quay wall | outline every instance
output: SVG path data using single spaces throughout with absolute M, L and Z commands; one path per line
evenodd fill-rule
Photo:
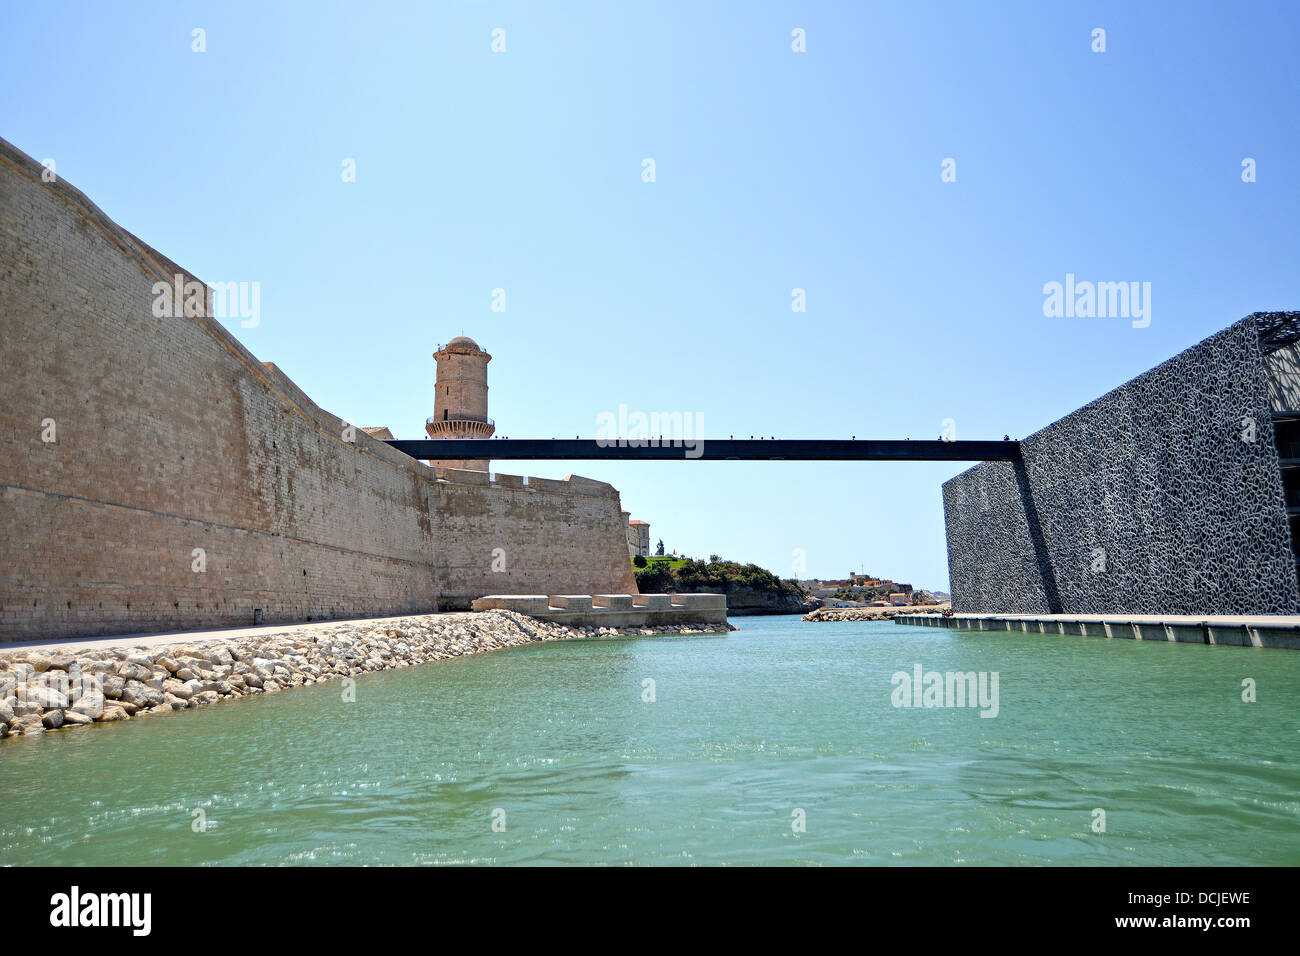
M 1294 614 L 1300 611 L 1300 599 L 1271 412 L 1286 402 L 1289 385 L 1274 362 L 1266 367 L 1255 322 L 1249 316 L 1022 441 L 1023 463 L 985 462 L 948 481 L 943 488 L 953 612 L 962 613 L 1027 613 Z
M 976 631 L 1003 631 L 1035 635 L 1073 636 L 1226 646 L 1291 649 L 1300 649 L 1300 618 L 1281 616 L 1271 617 L 1251 616 L 1103 615 L 953 615 L 919 614 L 896 617 L 894 623 Z
M 473 597 L 492 592 L 635 591 L 617 491 L 610 485 L 577 477 L 553 482 L 428 468 L 318 407 L 275 366 L 259 361 L 201 306 L 194 315 L 155 315 L 156 283 L 199 280 L 112 222 L 79 191 L 61 180 L 42 181 L 43 166 L 0 139 L 0 457 L 0 642 L 253 624 L 256 611 L 265 623 L 424 612 L 468 606 Z

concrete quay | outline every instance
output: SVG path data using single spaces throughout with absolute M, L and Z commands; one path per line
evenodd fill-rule
M 500 610 L 515 611 L 538 619 L 571 627 L 645 628 L 672 625 L 717 625 L 719 630 L 727 630 L 727 610 L 726 595 L 709 593 L 673 594 L 518 595 L 489 595 L 473 600 L 473 611 Z
M 1056 614 L 1028 615 L 955 613 L 949 616 L 934 614 L 899 615 L 893 619 L 898 624 L 986 631 L 1018 631 L 1026 633 L 1081 636 L 1214 645 L 1300 649 L 1300 615 L 1194 615 Z

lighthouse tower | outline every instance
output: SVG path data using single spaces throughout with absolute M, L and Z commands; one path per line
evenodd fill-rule
M 487 364 L 492 358 L 469 337 L 459 336 L 450 341 L 436 353 L 435 412 L 426 422 L 426 431 L 430 439 L 488 439 L 495 431 L 494 421 L 487 415 L 488 401 Z M 475 460 L 429 460 L 431 466 L 453 468 L 486 472 L 490 469 L 488 459 Z

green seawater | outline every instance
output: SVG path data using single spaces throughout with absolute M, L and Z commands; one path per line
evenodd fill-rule
M 9 864 L 944 864 L 1300 864 L 1300 652 L 1088 638 L 951 631 L 878 622 L 808 624 L 795 617 L 737 618 L 741 630 L 726 636 L 589 640 L 537 645 L 361 677 L 351 704 L 336 682 L 135 721 L 0 741 L 0 863 Z M 977 708 L 895 708 L 891 675 L 924 670 L 999 672 L 999 714 L 984 719 Z M 1256 681 L 1257 702 L 1241 700 L 1246 677 Z M 1093 832 L 1095 807 L 1105 810 L 1105 833 Z

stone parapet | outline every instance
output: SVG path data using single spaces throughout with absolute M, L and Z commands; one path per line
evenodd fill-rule
M 551 607 L 571 611 L 592 611 L 592 597 L 588 595 L 557 595 L 550 598 Z
M 727 606 L 726 595 L 719 593 L 696 593 L 676 594 L 670 595 L 672 604 L 700 610 L 726 610 Z
M 513 610 L 532 616 L 546 613 L 549 608 L 549 598 L 545 595 L 490 595 L 473 600 L 473 604 L 476 611 L 494 610 Z
M 653 594 L 649 595 L 603 594 L 599 595 L 553 595 L 547 598 L 537 595 L 491 595 L 472 601 L 472 610 L 513 610 L 540 619 L 573 627 L 635 628 L 687 624 L 715 625 L 720 630 L 727 630 L 726 596 L 719 594 Z

